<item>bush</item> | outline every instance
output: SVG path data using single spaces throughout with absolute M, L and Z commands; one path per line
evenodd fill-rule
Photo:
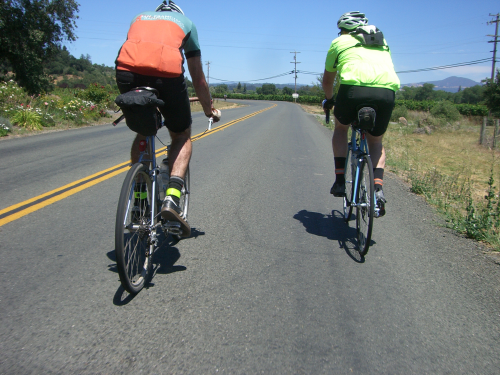
M 1 117 L 0 118 L 0 137 L 6 136 L 10 131 L 11 133 L 12 126 L 10 122 L 7 118 Z
M 444 119 L 448 121 L 458 121 L 460 118 L 460 113 L 453 103 L 446 101 L 441 101 L 436 104 L 432 107 L 430 111 L 433 116 L 437 118 Z
M 404 105 L 397 105 L 393 110 L 391 117 L 391 121 L 397 122 L 401 116 L 402 117 L 407 118 L 408 114 L 408 108 Z
M 101 86 L 96 83 L 91 84 L 84 90 L 80 91 L 75 95 L 78 97 L 85 100 L 90 101 L 96 104 L 100 104 L 101 103 L 110 101 L 110 96 L 108 92 L 104 86 Z
M 13 118 L 13 122 L 17 124 L 18 126 L 23 127 L 29 130 L 42 130 L 41 120 L 41 116 L 35 111 L 28 108 L 29 109 L 21 109 L 14 114 Z

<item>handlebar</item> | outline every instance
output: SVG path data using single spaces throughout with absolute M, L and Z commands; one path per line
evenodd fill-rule
M 121 121 L 125 118 L 125 114 L 124 116 L 123 114 L 112 123 L 113 125 L 114 126 L 115 126 Z

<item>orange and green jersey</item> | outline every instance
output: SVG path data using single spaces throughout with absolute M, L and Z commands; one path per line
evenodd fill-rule
M 387 88 L 397 92 L 400 86 L 400 81 L 394 69 L 390 51 L 387 45 L 383 46 L 374 46 L 358 45 L 361 43 L 354 36 L 346 34 L 334 39 L 330 47 L 326 59 L 325 70 L 329 72 L 338 72 L 342 84 L 369 87 Z
M 176 12 L 145 12 L 134 17 L 129 30 L 126 41 L 122 46 L 116 60 L 116 69 L 130 71 L 138 74 L 161 77 L 178 77 L 185 72 L 183 65 L 184 60 L 183 51 L 186 58 L 201 56 L 196 27 L 186 16 Z

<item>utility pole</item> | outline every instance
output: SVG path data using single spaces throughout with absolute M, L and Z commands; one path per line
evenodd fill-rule
M 294 64 L 294 70 L 295 86 L 295 90 L 294 92 L 296 95 L 297 91 L 297 83 L 296 85 L 297 77 L 297 64 L 301 62 L 297 62 L 297 58 L 296 57 L 297 53 L 301 53 L 302 52 L 298 52 L 294 51 L 295 52 L 289 52 L 294 54 L 294 62 L 290 62 Z M 294 103 L 296 101 L 295 97 L 294 99 Z
M 490 24 L 496 23 L 495 34 L 496 35 L 486 35 L 489 36 L 494 37 L 494 40 L 490 41 L 487 42 L 492 43 L 494 43 L 493 57 L 492 64 L 492 68 L 491 79 L 492 83 L 494 82 L 495 74 L 495 67 L 496 57 L 498 38 L 498 30 L 500 19 L 500 14 L 497 13 L 496 15 L 492 14 L 488 14 L 492 17 L 496 17 L 496 20 L 493 20 L 487 23 L 488 24 L 492 25 Z
M 210 64 L 212 62 L 208 61 L 206 63 L 208 69 L 207 72 L 207 86 L 209 86 L 209 80 Z

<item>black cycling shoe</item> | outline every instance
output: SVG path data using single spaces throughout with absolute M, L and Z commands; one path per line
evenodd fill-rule
M 382 189 L 378 189 L 375 193 L 376 201 L 376 206 L 378 209 L 378 216 L 376 217 L 381 217 L 385 215 L 386 212 L 385 207 L 386 200 Z
M 180 237 L 189 237 L 191 233 L 191 229 L 189 225 L 186 220 L 182 216 L 182 211 L 180 207 L 176 204 L 170 196 L 166 196 L 164 200 L 161 210 L 161 215 L 164 220 L 169 221 L 175 221 L 180 223 L 182 232 Z
M 341 184 L 337 182 L 335 182 L 332 187 L 330 191 L 330 194 L 334 195 L 336 197 L 342 197 L 346 196 L 345 191 L 345 183 Z

